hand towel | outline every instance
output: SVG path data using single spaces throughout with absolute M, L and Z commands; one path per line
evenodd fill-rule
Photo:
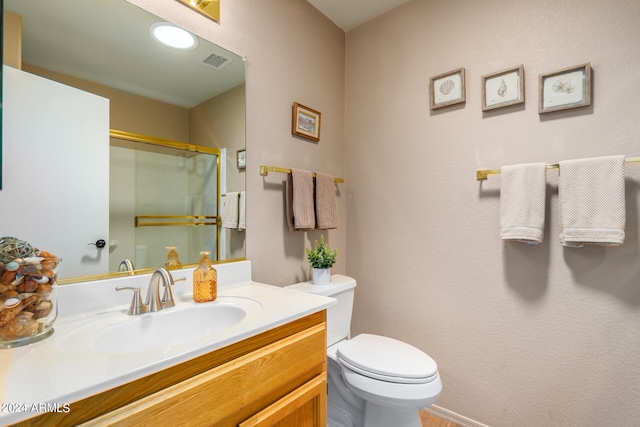
M 314 194 L 313 176 L 311 172 L 305 170 L 291 169 L 291 174 L 287 176 L 286 187 L 286 199 L 287 221 L 291 232 L 315 229 Z
M 581 247 L 585 244 L 602 245 L 608 246 L 623 244 L 625 236 L 625 204 L 624 155 L 611 156 L 561 161 L 558 185 L 558 195 L 561 218 L 563 228 L 560 237 L 562 244 L 569 247 Z
M 316 226 L 317 229 L 334 229 L 338 227 L 338 220 L 336 194 L 334 179 L 332 176 L 322 173 L 316 172 L 315 189 L 315 204 Z
M 238 228 L 238 210 L 239 192 L 227 192 L 225 198 L 225 202 L 222 219 L 222 226 L 225 228 L 229 228 L 234 229 Z
M 285 187 L 285 206 L 287 223 L 290 233 L 297 231 L 294 225 L 293 200 L 293 185 L 292 178 L 291 174 L 287 174 L 286 178 Z
M 242 190 L 239 194 L 238 209 L 238 230 L 245 230 L 246 226 L 246 192 Z
M 533 163 L 505 166 L 501 168 L 500 210 L 501 238 L 505 240 L 510 240 L 534 244 L 542 243 L 544 236 L 544 232 L 546 192 L 546 163 Z

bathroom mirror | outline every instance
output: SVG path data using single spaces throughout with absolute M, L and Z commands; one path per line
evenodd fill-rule
M 239 192 L 245 189 L 245 171 L 236 167 L 236 152 L 245 149 L 245 66 L 242 58 L 200 37 L 195 48 L 178 50 L 159 44 L 150 33 L 151 25 L 163 20 L 124 0 L 4 0 L 3 11 L 4 17 L 5 51 L 9 42 L 7 16 L 19 16 L 21 53 L 20 71 L 69 86 L 108 99 L 108 129 L 219 150 L 220 175 L 215 205 L 220 206 L 227 192 Z M 113 204 L 113 180 L 122 174 L 111 169 L 97 170 L 97 163 L 90 172 L 73 177 L 70 187 L 59 189 L 58 195 L 70 193 L 91 175 L 111 177 L 111 199 L 108 191 L 76 191 L 85 197 L 75 205 L 62 202 L 51 205 L 48 227 L 65 229 L 65 244 L 74 245 L 80 255 L 68 256 L 73 251 L 51 247 L 60 244 L 60 238 L 54 243 L 42 242 L 26 216 L 15 214 L 11 224 L 0 225 L 0 236 L 11 235 L 31 242 L 45 249 L 58 252 L 63 259 L 59 273 L 60 281 L 66 283 L 115 275 L 120 258 L 109 259 L 122 244 L 111 237 L 112 231 L 89 231 L 76 219 L 86 218 L 92 224 L 92 214 L 85 215 L 77 210 L 89 205 L 98 205 L 97 199 L 106 199 L 109 224 L 123 219 L 112 217 L 120 212 Z M 221 228 L 223 244 L 221 261 L 245 258 L 245 231 Z M 162 246 L 160 252 L 166 253 L 165 246 L 175 246 L 174 242 L 158 242 L 157 236 L 169 227 L 159 227 L 157 234 L 148 226 L 132 244 L 137 248 Z M 76 163 L 84 163 L 90 147 L 68 148 L 67 134 L 50 142 L 59 151 L 69 150 Z M 4 150 L 4 187 L 0 192 L 0 203 L 5 204 L 3 197 L 11 193 L 8 164 L 21 161 L 11 157 L 12 150 Z M 160 202 L 161 196 L 146 194 L 143 186 L 135 190 L 135 198 Z M 190 157 L 177 155 L 176 164 L 183 167 L 199 167 Z M 30 160 L 46 162 L 50 152 L 32 150 Z M 104 271 L 90 270 L 91 265 L 107 259 L 111 267 Z M 178 247 L 182 265 L 197 263 L 197 256 L 183 255 Z M 54 105 L 62 110 L 70 100 L 65 96 L 57 96 Z M 63 216 L 75 225 L 70 227 L 58 222 Z M 64 173 L 64 167 L 51 167 L 50 173 Z M 105 240 L 106 246 L 100 249 L 94 242 Z M 113 156 L 114 139 L 107 143 Z M 157 260 L 155 267 L 163 266 L 164 260 Z M 191 227 L 189 234 L 200 234 Z M 176 196 L 174 188 L 165 190 Z M 56 175 L 48 181 L 57 183 Z M 83 271 L 71 275 L 64 272 Z M 115 164 L 113 157 L 107 163 Z M 184 196 L 192 199 L 199 195 Z

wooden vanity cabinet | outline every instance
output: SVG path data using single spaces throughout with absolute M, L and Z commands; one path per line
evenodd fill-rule
M 17 425 L 64 426 L 68 425 L 97 426 L 230 426 L 326 427 L 326 312 L 322 311 L 154 374 L 72 404 L 68 414 L 44 414 Z

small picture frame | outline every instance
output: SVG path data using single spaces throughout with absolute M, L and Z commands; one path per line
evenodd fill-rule
M 321 113 L 317 111 L 296 102 L 293 105 L 292 128 L 292 134 L 318 142 L 320 141 Z
M 217 0 L 213 1 L 203 1 L 181 0 L 177 0 L 180 2 L 207 17 L 218 23 L 220 22 L 220 1 Z
M 591 71 L 590 62 L 576 66 L 567 68 L 550 73 L 539 75 L 539 114 L 582 107 L 591 105 Z
M 525 99 L 524 84 L 524 69 L 522 64 L 499 72 L 482 76 L 482 110 L 487 111 L 508 106 L 524 103 Z
M 465 102 L 466 101 L 465 78 L 465 69 L 461 68 L 435 76 L 430 78 L 430 108 L 433 110 Z
M 244 149 L 240 149 L 242 150 L 237 150 L 236 161 L 237 159 L 237 168 L 241 170 L 246 168 L 246 150 Z

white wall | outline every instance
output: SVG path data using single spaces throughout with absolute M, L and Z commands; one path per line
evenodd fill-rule
M 640 245 L 638 229 L 640 166 L 627 167 L 627 239 L 622 247 L 561 248 L 558 237 L 560 227 L 557 200 L 557 171 L 549 171 L 546 237 L 541 247 L 502 242 L 499 237 L 499 175 L 483 183 L 475 182 L 475 169 L 541 160 L 550 163 L 565 159 L 615 154 L 640 157 L 640 86 L 637 79 L 640 62 L 640 2 L 630 1 L 416 0 L 347 33 L 346 121 L 347 125 L 348 274 L 357 278 L 354 331 L 385 334 L 412 343 L 430 354 L 438 363 L 445 389 L 437 405 L 493 427 L 586 426 L 636 426 L 640 417 L 640 326 Z M 537 112 L 538 75 L 585 62 L 593 64 L 593 107 L 541 116 Z M 524 63 L 526 105 L 484 114 L 481 109 L 481 76 Z M 433 112 L 429 109 L 429 77 L 466 66 L 467 105 Z

